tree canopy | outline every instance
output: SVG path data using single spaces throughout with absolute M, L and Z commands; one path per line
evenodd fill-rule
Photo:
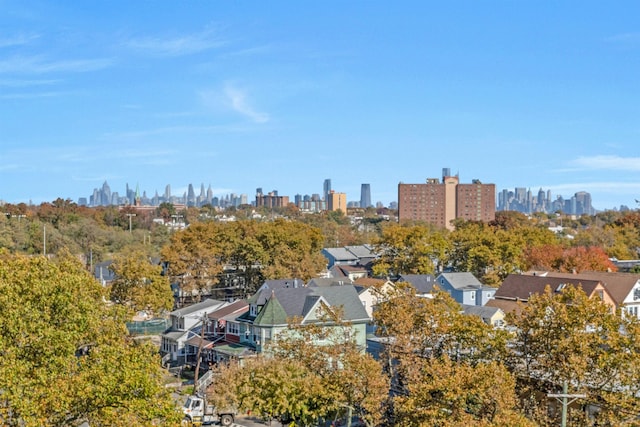
M 16 426 L 63 426 L 76 425 L 86 421 L 93 425 L 131 426 L 170 425 L 175 421 L 175 407 L 162 383 L 157 350 L 151 345 L 133 342 L 128 336 L 119 307 L 109 307 L 104 301 L 104 290 L 72 257 L 62 254 L 53 260 L 0 253 L 0 344 L 0 420 L 3 425 Z

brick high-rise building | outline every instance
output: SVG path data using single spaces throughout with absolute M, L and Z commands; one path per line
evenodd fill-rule
M 398 213 L 399 221 L 411 220 L 422 221 L 444 228 L 453 229 L 451 222 L 457 218 L 487 222 L 495 219 L 496 202 L 495 197 L 495 184 L 483 184 L 478 180 L 473 180 L 471 184 L 460 184 L 458 176 L 448 176 L 448 169 L 443 169 L 442 182 L 435 178 L 429 178 L 424 184 L 407 184 L 399 183 L 398 188 Z

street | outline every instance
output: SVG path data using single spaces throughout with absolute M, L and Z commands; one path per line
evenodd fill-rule
M 281 423 L 277 421 L 271 421 L 271 423 L 267 422 L 263 422 L 260 418 L 251 416 L 243 415 L 238 415 L 235 419 L 236 422 L 231 426 L 236 427 L 263 427 L 267 426 L 274 427 L 284 427 Z

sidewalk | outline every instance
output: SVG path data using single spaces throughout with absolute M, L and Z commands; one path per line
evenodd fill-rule
M 235 423 L 247 427 L 263 427 L 267 426 L 274 427 L 284 427 L 281 423 L 275 420 L 272 420 L 271 423 L 265 422 L 261 419 L 257 417 L 246 415 L 237 415 L 235 418 Z

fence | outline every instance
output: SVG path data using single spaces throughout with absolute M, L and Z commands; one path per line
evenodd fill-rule
M 128 330 L 131 335 L 157 335 L 161 334 L 168 329 L 169 325 L 169 319 L 158 318 L 145 321 L 141 321 L 127 322 L 126 326 Z

